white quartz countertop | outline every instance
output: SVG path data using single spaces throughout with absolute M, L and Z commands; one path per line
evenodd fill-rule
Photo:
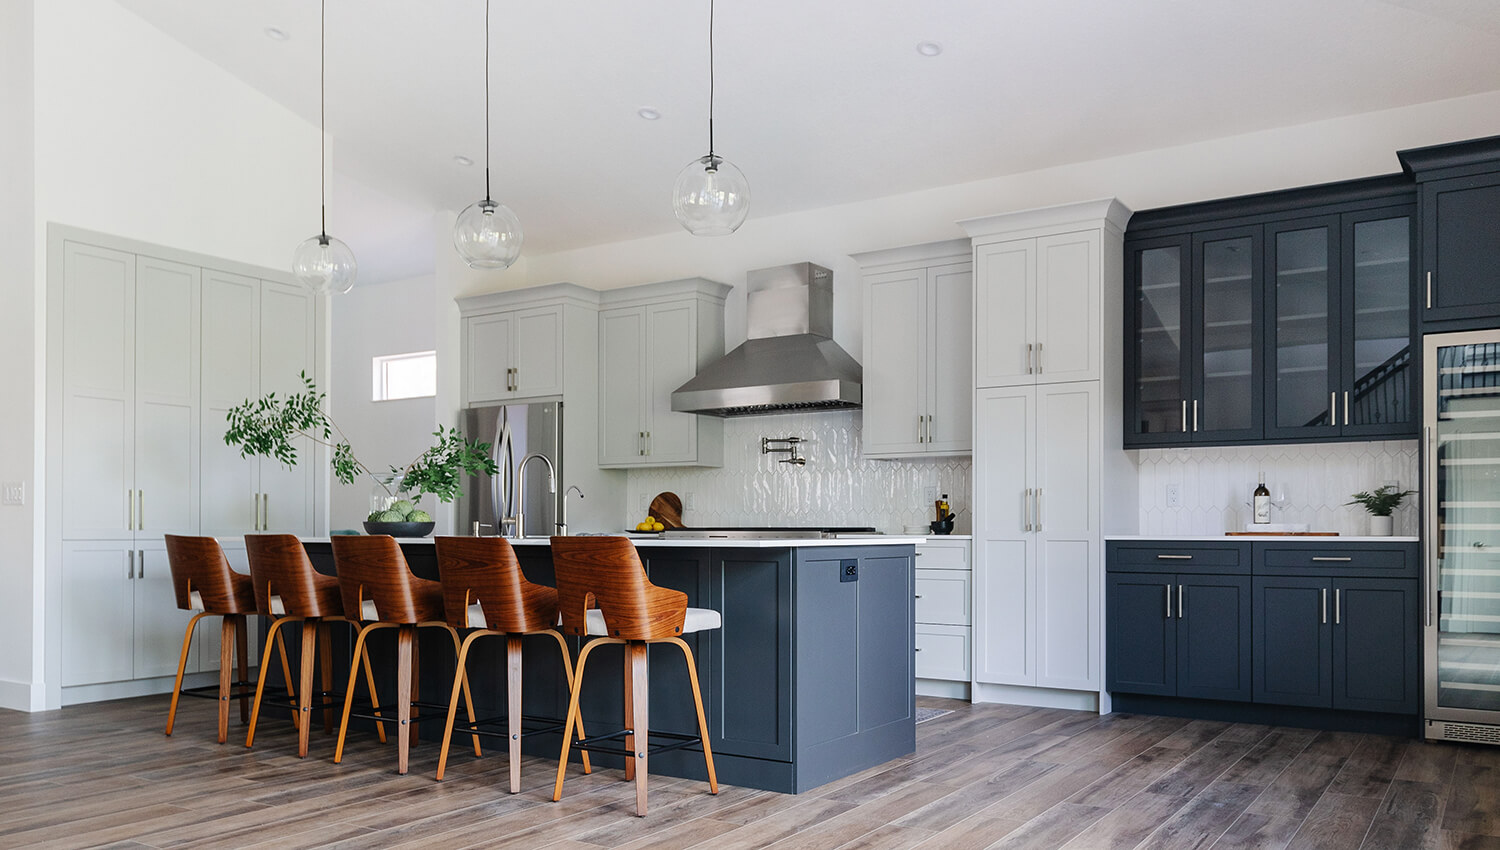
M 923 536 L 885 535 L 851 536 L 825 539 L 809 538 L 776 538 L 754 539 L 706 538 L 667 540 L 644 534 L 627 534 L 637 545 L 659 548 L 803 548 L 906 545 L 920 545 L 929 539 Z M 522 539 L 507 538 L 513 546 L 548 546 L 551 539 L 544 537 Z M 404 544 L 433 544 L 433 537 L 420 538 L 397 538 L 398 542 Z M 304 543 L 328 543 L 330 537 L 302 537 Z
M 1413 536 L 1354 536 L 1296 535 L 1106 535 L 1105 539 L 1111 541 L 1148 541 L 1157 540 L 1175 542 L 1296 542 L 1313 544 L 1353 542 L 1362 543 L 1399 543 L 1418 542 L 1420 538 Z

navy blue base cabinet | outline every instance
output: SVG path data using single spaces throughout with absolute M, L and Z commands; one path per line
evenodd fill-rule
M 1118 709 L 1208 718 L 1414 734 L 1419 707 L 1420 647 L 1418 556 L 1416 543 L 1111 541 L 1107 545 L 1107 685 Z

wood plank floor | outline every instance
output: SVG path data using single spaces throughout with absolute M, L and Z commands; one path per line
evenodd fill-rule
M 917 753 L 796 797 L 727 786 L 711 798 L 704 783 L 653 776 L 648 818 L 633 817 L 633 790 L 618 770 L 571 771 L 561 803 L 548 801 L 554 764 L 528 757 L 520 795 L 504 794 L 508 766 L 502 753 L 476 758 L 455 748 L 444 782 L 434 782 L 436 746 L 417 746 L 408 776 L 396 776 L 394 748 L 354 734 L 342 765 L 331 764 L 333 739 L 316 731 L 308 759 L 295 758 L 295 733 L 283 717 L 266 716 L 253 749 L 214 743 L 213 704 L 185 699 L 173 738 L 162 736 L 168 698 L 162 696 L 88 705 L 32 715 L 0 711 L 0 847 L 477 847 L 579 850 L 606 848 L 1017 848 L 1500 848 L 1500 748 L 1132 715 L 1108 715 L 921 699 L 923 706 L 953 708 L 954 712 L 918 726 Z

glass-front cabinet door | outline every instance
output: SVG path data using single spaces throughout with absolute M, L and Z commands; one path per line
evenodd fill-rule
M 1425 567 L 1424 620 L 1426 624 L 1426 719 L 1500 724 L 1500 330 L 1426 336 L 1424 346 L 1424 409 L 1425 485 L 1423 489 Z
M 1340 291 L 1337 260 L 1338 217 L 1329 217 L 1268 226 L 1266 235 L 1269 276 L 1266 289 L 1269 318 L 1265 391 L 1269 402 L 1265 437 L 1294 439 L 1338 434 L 1338 421 L 1336 417 L 1339 326 L 1337 320 Z
M 1130 396 L 1126 439 L 1135 445 L 1163 445 L 1190 440 L 1188 358 L 1189 304 L 1187 270 L 1191 247 L 1187 236 L 1143 241 L 1132 245 L 1128 253 L 1130 311 L 1128 388 Z
M 1399 207 L 1343 216 L 1344 268 L 1342 367 L 1339 383 L 1339 423 L 1344 436 L 1415 435 L 1417 428 L 1414 392 L 1416 386 L 1412 305 L 1414 278 L 1412 262 L 1412 207 Z
M 1193 238 L 1192 389 L 1187 405 L 1188 429 L 1196 440 L 1215 442 L 1258 439 L 1261 435 L 1262 354 L 1260 329 L 1263 313 L 1260 282 L 1262 228 L 1252 227 L 1195 234 Z

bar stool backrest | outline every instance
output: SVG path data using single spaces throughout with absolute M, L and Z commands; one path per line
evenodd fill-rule
M 396 541 L 389 535 L 333 535 L 331 539 L 345 615 L 351 619 L 409 624 L 443 620 L 439 583 L 416 577 L 412 574 Z M 365 606 L 365 602 L 374 602 L 374 612 Z
M 550 538 L 556 578 L 563 634 L 587 635 L 586 610 L 593 607 L 600 608 L 610 636 L 630 640 L 652 640 L 681 635 L 687 609 L 687 594 L 650 584 L 634 545 L 625 537 L 572 536 Z
M 290 534 L 253 534 L 245 536 L 250 573 L 254 586 L 256 604 L 259 610 L 273 615 L 312 618 L 343 616 L 343 609 L 340 586 L 336 578 L 318 573 L 311 562 L 300 539 Z M 271 597 L 279 597 L 281 612 L 273 611 Z
M 233 571 L 217 540 L 212 537 L 182 536 L 168 534 L 164 536 L 177 606 L 184 610 L 201 610 L 214 614 L 257 614 L 256 602 L 248 577 Z
M 556 626 L 558 609 L 556 589 L 527 581 L 511 544 L 502 537 L 436 537 L 435 542 L 440 579 L 443 587 L 445 613 L 450 627 L 463 628 L 479 625 L 470 621 L 469 606 L 478 603 L 483 613 L 485 627 L 496 631 L 515 633 L 542 631 Z

